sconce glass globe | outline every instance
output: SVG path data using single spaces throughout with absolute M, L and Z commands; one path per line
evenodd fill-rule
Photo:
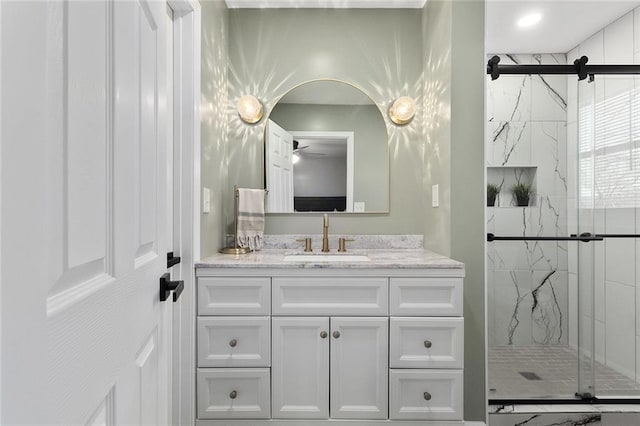
M 407 96 L 404 96 L 399 98 L 394 102 L 389 110 L 389 116 L 392 122 L 396 124 L 401 125 L 409 123 L 413 118 L 415 114 L 415 102 L 412 98 Z
M 255 97 L 251 95 L 245 95 L 240 98 L 237 105 L 238 114 L 243 121 L 249 124 L 254 124 L 260 121 L 263 116 L 263 107 L 259 100 Z

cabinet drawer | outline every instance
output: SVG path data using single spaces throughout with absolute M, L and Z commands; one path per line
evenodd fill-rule
M 462 278 L 424 278 L 390 278 L 390 315 L 405 316 L 463 316 L 463 283 Z
M 198 367 L 270 367 L 270 317 L 199 317 L 197 321 L 198 326 Z
M 198 277 L 198 315 L 270 315 L 270 278 L 260 277 Z
M 460 318 L 394 318 L 390 318 L 390 367 L 395 368 L 463 368 L 464 319 Z
M 463 372 L 454 370 L 390 370 L 390 407 L 389 418 L 396 420 L 463 420 Z
M 272 310 L 274 315 L 329 315 L 382 316 L 388 314 L 388 278 L 367 277 L 274 277 L 272 282 L 273 288 L 273 305 Z
M 197 411 L 199 419 L 245 419 L 270 418 L 270 376 L 268 368 L 239 369 L 233 368 L 223 369 L 197 369 Z

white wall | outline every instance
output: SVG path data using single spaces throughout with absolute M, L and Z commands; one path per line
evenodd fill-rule
M 591 227 L 596 233 L 640 233 L 640 215 L 638 210 L 640 195 L 640 151 L 638 146 L 640 102 L 640 79 L 628 76 L 597 76 L 594 83 L 575 83 L 575 78 L 569 78 L 569 110 L 568 119 L 570 232 L 584 231 Z M 622 373 L 640 380 L 640 296 L 636 264 L 640 253 L 640 243 L 633 239 L 608 239 L 603 242 L 594 244 L 593 254 L 595 297 L 595 310 L 579 319 L 589 324 L 595 315 L 596 358 Z M 588 55 L 590 64 L 640 64 L 640 8 L 622 17 L 583 42 L 567 55 L 570 61 L 583 55 Z M 578 267 L 581 276 L 588 277 L 584 270 L 588 264 L 578 266 L 576 248 L 572 247 L 569 258 L 569 271 L 570 291 L 572 295 L 570 334 L 574 337 L 577 330 L 578 289 L 588 291 L 589 280 L 582 279 L 578 287 Z M 582 222 L 578 225 L 578 204 Z M 589 184 L 594 169 L 593 187 Z M 570 343 L 574 346 L 578 343 L 572 337 Z

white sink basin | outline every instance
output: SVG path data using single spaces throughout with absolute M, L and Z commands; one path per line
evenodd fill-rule
M 288 255 L 284 257 L 284 261 L 291 262 L 366 262 L 371 260 L 365 255 L 351 255 L 329 254 L 298 254 L 294 255 Z

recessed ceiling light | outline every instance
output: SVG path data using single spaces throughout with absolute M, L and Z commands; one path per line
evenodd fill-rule
M 542 13 L 533 13 L 526 15 L 519 19 L 517 23 L 518 27 L 529 27 L 534 25 L 541 21 L 542 17 Z

